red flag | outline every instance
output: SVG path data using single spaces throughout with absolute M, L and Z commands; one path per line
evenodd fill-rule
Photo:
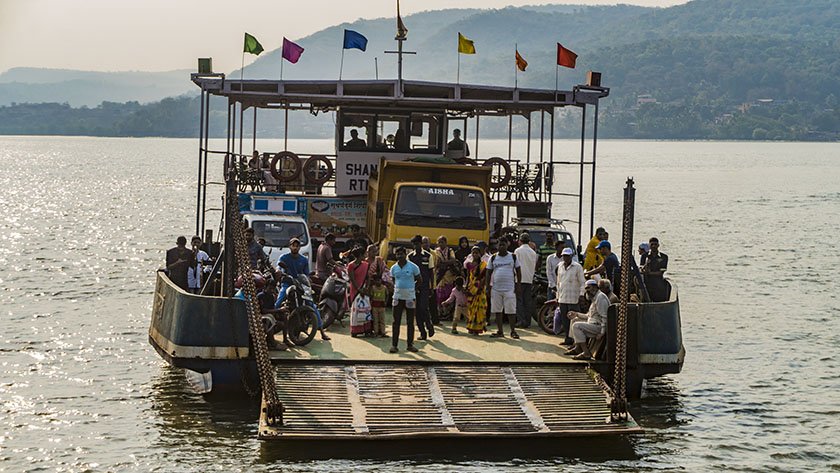
M 576 58 L 577 60 L 577 54 L 568 49 L 564 48 L 560 43 L 557 43 L 557 65 L 566 67 L 571 68 L 575 68 Z
M 304 48 L 293 42 L 288 40 L 284 36 L 282 47 L 282 58 L 287 60 L 291 63 L 297 63 L 300 57 L 304 51 Z
M 527 61 L 522 57 L 518 51 L 517 49 L 515 52 L 515 60 L 516 66 L 519 70 L 524 72 L 526 69 L 528 65 Z

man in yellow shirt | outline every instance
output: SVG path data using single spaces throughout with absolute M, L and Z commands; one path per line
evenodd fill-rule
M 604 258 L 596 248 L 600 242 L 607 239 L 607 233 L 603 227 L 596 228 L 595 234 L 587 245 L 585 252 L 583 268 L 586 271 L 596 268 L 602 264 Z

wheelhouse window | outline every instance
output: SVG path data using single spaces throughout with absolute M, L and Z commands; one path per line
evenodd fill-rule
M 350 151 L 364 151 L 371 148 L 370 136 L 375 124 L 375 116 L 371 114 L 351 113 L 343 113 L 341 116 L 340 139 L 340 144 L 339 149 Z
M 457 228 L 469 230 L 481 230 L 487 228 L 487 223 L 484 194 L 478 191 L 465 189 L 425 186 L 401 186 L 398 192 L 396 203 L 394 219 L 394 224 L 427 227 L 440 227 L 444 225 L 450 228 Z
M 339 138 L 339 149 L 343 151 L 383 151 L 425 154 L 442 154 L 443 114 L 415 112 L 409 113 L 387 112 L 389 113 L 344 111 L 340 115 Z

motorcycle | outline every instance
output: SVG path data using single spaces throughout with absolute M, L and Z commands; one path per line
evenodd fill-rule
M 280 307 L 287 313 L 285 323 L 289 340 L 296 345 L 302 346 L 311 342 L 318 330 L 318 318 L 313 298 L 313 292 L 308 278 L 304 275 L 299 275 L 295 278 L 284 274 L 282 278 L 283 283 L 288 285 L 285 299 Z
M 323 321 L 323 327 L 327 328 L 337 320 L 341 322 L 346 315 L 348 310 L 347 297 L 347 290 L 350 283 L 349 276 L 344 265 L 340 264 L 335 264 L 333 271 L 324 282 L 321 288 L 318 305 Z

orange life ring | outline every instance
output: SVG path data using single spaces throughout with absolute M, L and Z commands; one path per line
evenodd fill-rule
M 286 182 L 293 181 L 299 178 L 301 171 L 301 160 L 295 153 L 287 151 L 283 151 L 275 154 L 270 163 L 270 168 L 272 176 L 280 182 Z
M 317 185 L 323 185 L 332 179 L 334 171 L 332 163 L 326 156 L 320 155 L 312 155 L 304 162 L 303 169 L 304 179 L 309 183 Z M 325 171 L 323 176 L 319 177 L 321 169 Z
M 500 188 L 505 186 L 511 181 L 511 168 L 509 163 L 501 157 L 492 157 L 484 161 L 482 165 L 491 167 L 499 166 L 503 172 L 503 174 L 498 181 L 491 180 L 491 188 Z

